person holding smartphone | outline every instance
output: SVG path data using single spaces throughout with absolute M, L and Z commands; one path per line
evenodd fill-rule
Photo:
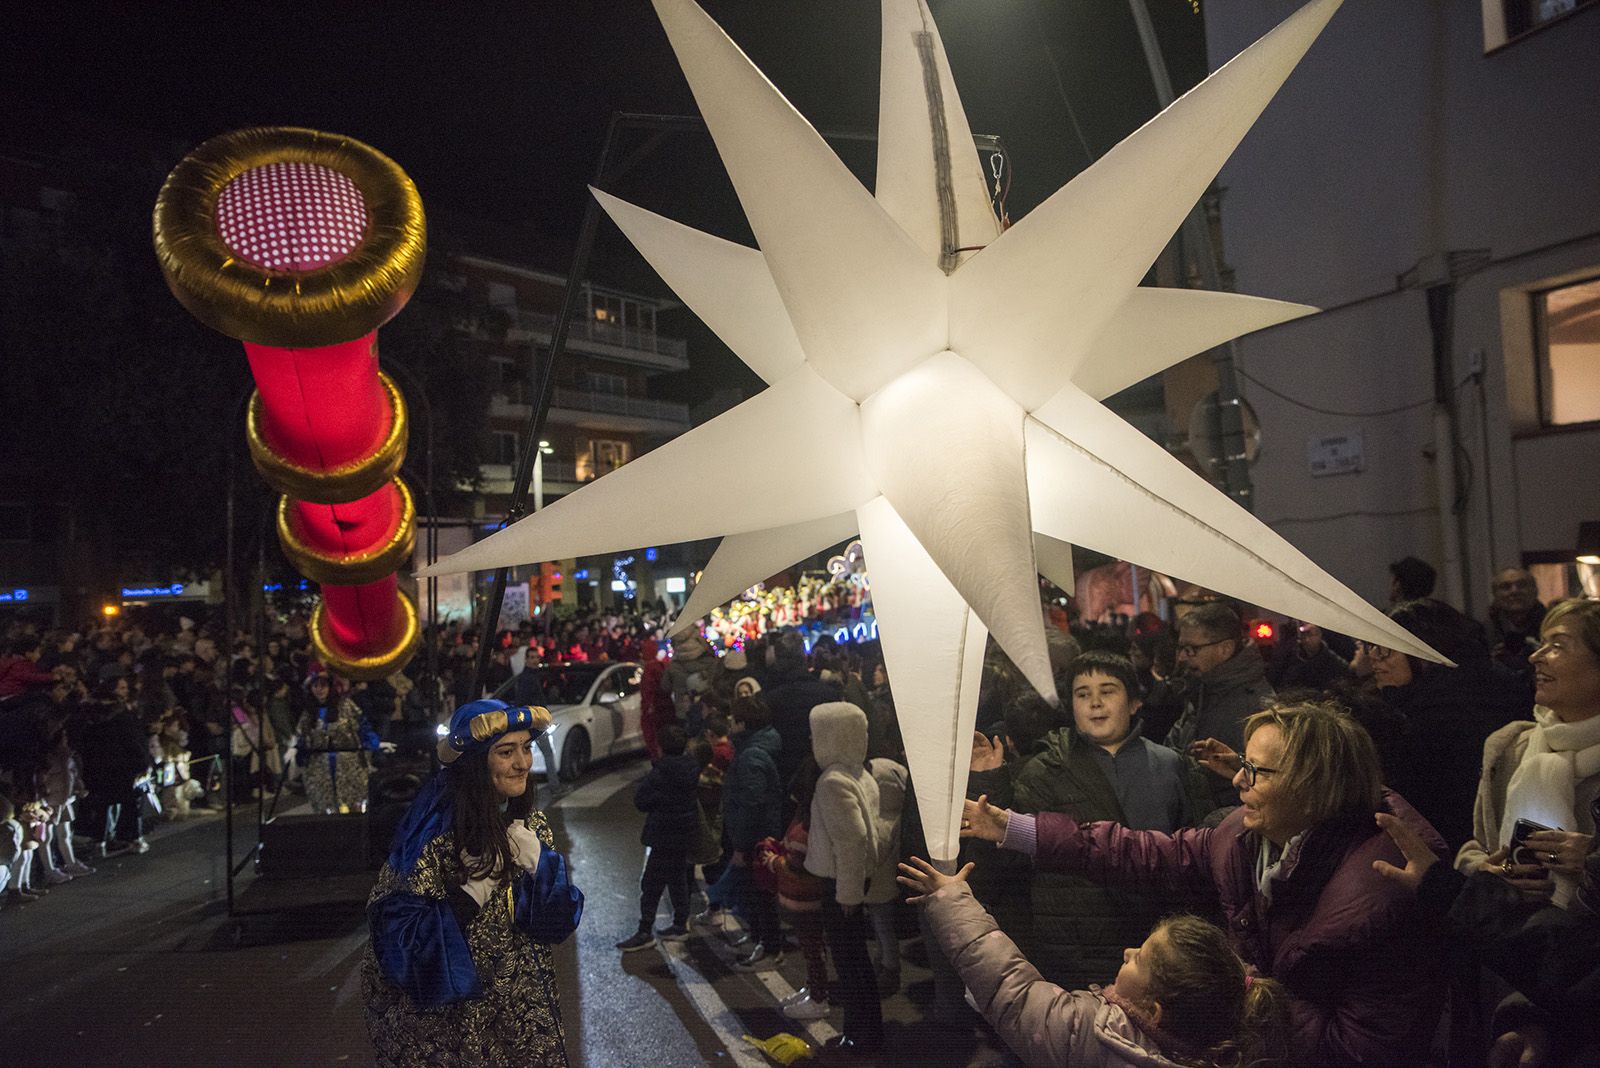
M 1600 795 L 1600 602 L 1574 598 L 1552 606 L 1541 623 L 1539 647 L 1528 658 L 1534 669 L 1535 701 L 1533 720 L 1512 723 L 1491 734 L 1485 744 L 1483 769 L 1474 809 L 1474 835 L 1458 852 L 1454 866 L 1465 874 L 1492 870 L 1515 886 L 1530 903 L 1570 906 L 1596 833 L 1591 805 Z

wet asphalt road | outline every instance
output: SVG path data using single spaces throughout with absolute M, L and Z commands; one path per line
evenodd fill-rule
M 3 1059 L 8 1068 L 95 1064 L 269 1066 L 370 1065 L 358 970 L 366 937 L 358 899 L 371 876 L 299 887 L 318 892 L 343 890 L 353 903 L 230 919 L 225 904 L 222 820 L 209 814 L 153 832 L 151 853 L 96 861 L 97 873 L 55 889 L 37 903 L 0 909 L 0 1034 L 9 1035 Z M 571 1063 L 590 1066 L 750 1066 L 772 1063 L 737 1037 L 788 1031 L 816 1041 L 833 1033 L 837 1018 L 807 1027 L 782 1019 L 775 999 L 803 983 L 803 965 L 796 951 L 777 969 L 751 974 L 732 969 L 733 949 L 714 931 L 677 946 L 622 955 L 612 947 L 636 925 L 642 817 L 631 806 L 632 783 L 644 772 L 643 760 L 601 763 L 560 804 L 545 807 L 587 900 L 580 930 L 556 952 Z M 979 1032 L 929 1026 L 922 1011 L 932 993 L 927 971 L 916 966 L 918 942 L 904 941 L 906 991 L 885 1001 L 887 1054 L 859 1064 L 987 1067 L 1005 1062 Z M 247 874 L 239 879 L 240 905 L 261 904 Z M 253 824 L 244 813 L 240 837 L 253 842 Z

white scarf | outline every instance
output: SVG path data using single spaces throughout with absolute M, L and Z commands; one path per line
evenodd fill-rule
M 1528 733 L 1528 746 L 1509 782 L 1499 841 L 1509 844 L 1516 819 L 1523 818 L 1555 829 L 1579 830 L 1576 800 L 1577 783 L 1600 772 L 1600 714 L 1575 723 L 1562 722 L 1551 709 L 1536 705 L 1533 713 L 1537 726 Z M 1561 873 L 1552 873 L 1556 886 L 1552 903 L 1565 908 L 1577 886 L 1577 879 Z

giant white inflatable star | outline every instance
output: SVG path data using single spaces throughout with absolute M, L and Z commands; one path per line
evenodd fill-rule
M 680 617 L 680 628 L 765 577 L 860 532 L 882 641 L 932 856 L 954 858 L 985 636 L 991 634 L 1039 692 L 1054 699 L 1036 573 L 1070 585 L 1070 545 L 1075 543 L 1430 660 L 1440 658 L 1098 401 L 1198 351 L 1315 309 L 1233 294 L 1140 287 L 1140 281 L 1174 230 L 1340 2 L 1312 1 L 1131 136 L 1002 234 L 935 27 L 923 0 L 884 0 L 877 191 L 867 192 L 806 121 L 692 0 L 654 0 L 761 249 L 722 241 L 596 191 L 599 202 L 679 296 L 770 385 L 745 403 L 429 569 L 437 575 L 726 535 Z

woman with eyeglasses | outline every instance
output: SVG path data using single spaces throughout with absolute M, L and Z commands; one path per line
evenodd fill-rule
M 1489 870 L 1504 876 L 1530 903 L 1569 906 L 1597 829 L 1591 807 L 1600 795 L 1600 602 L 1573 598 L 1550 607 L 1541 624 L 1539 646 L 1530 656 L 1535 682 L 1533 721 L 1513 722 L 1490 735 L 1484 746 L 1482 770 L 1473 816 L 1473 837 L 1456 854 L 1456 868 L 1466 874 Z
M 1437 854 L 1446 850 L 1436 831 L 1404 800 L 1384 789 L 1372 740 L 1361 726 L 1335 706 L 1312 703 L 1270 708 L 1246 720 L 1244 754 L 1235 758 L 1240 805 L 1216 828 L 1187 828 L 1176 832 L 1136 831 L 1108 822 L 1081 824 L 1058 812 L 1030 816 L 992 807 L 985 798 L 965 803 L 962 833 L 1033 855 L 1039 870 L 1081 873 L 1110 885 L 1193 892 L 1219 906 L 1235 949 L 1245 962 L 1286 986 L 1291 998 L 1292 1040 L 1299 1063 L 1328 1068 L 1349 1065 L 1413 1066 L 1424 1062 L 1444 1001 L 1443 946 L 1436 925 L 1419 929 L 1412 895 L 1374 870 L 1373 862 L 1405 863 L 1399 851 L 1373 820 L 1377 812 L 1388 812 L 1407 822 Z

